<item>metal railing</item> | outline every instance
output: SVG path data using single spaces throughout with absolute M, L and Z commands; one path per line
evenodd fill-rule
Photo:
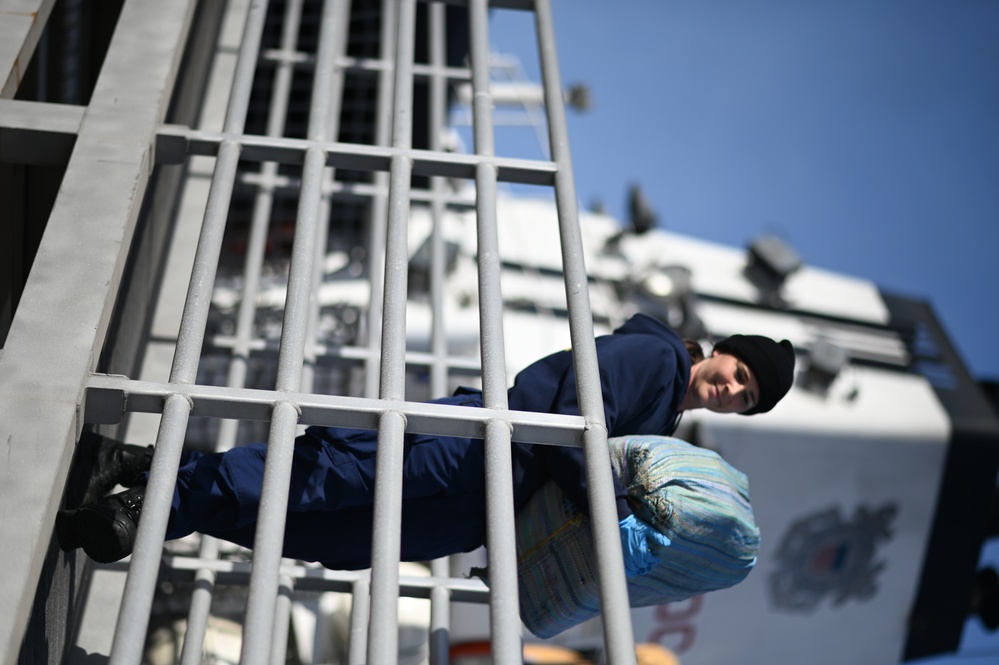
M 161 566 L 196 577 L 182 662 L 199 662 L 216 576 L 248 586 L 241 663 L 271 662 L 286 650 L 289 604 L 297 590 L 332 590 L 354 594 L 349 663 L 396 661 L 399 594 L 432 599 L 431 662 L 447 662 L 450 601 L 489 602 L 494 663 L 521 663 L 510 441 L 585 447 L 609 663 L 633 663 L 634 651 L 606 445 L 606 432 L 550 2 L 468 2 L 469 70 L 447 65 L 445 3 L 427 2 L 429 63 L 415 63 L 417 0 L 385 0 L 381 4 L 380 57 L 364 63 L 347 54 L 349 2 L 329 0 L 323 4 L 315 56 L 295 59 L 303 0 L 286 0 L 278 58 L 272 68 L 266 135 L 248 134 L 246 124 L 269 8 L 266 0 L 245 4 L 245 24 L 221 132 L 164 122 L 196 4 L 191 0 L 125 1 L 95 92 L 76 132 L 76 144 L 0 363 L 0 429 L 8 453 L 0 499 L 13 515 L 0 525 L 3 597 L 16 599 L 0 609 L 0 658 L 13 663 L 27 624 L 75 443 L 84 424 L 116 423 L 138 412 L 161 415 L 153 463 L 110 656 L 112 664 L 140 662 Z M 508 411 L 496 190 L 503 181 L 551 186 L 558 206 L 568 310 L 582 417 Z M 215 160 L 168 381 L 161 382 L 97 373 L 141 207 L 156 165 L 184 164 L 196 156 Z M 281 559 L 293 440 L 299 427 L 312 423 L 379 430 L 371 576 L 306 567 Z M 401 475 L 405 432 L 483 437 L 487 453 L 489 588 L 447 576 L 446 562 L 433 562 L 429 582 L 400 578 Z M 216 448 L 234 446 L 238 420 L 269 420 L 269 449 L 251 568 L 219 559 L 219 543 L 204 536 L 196 558 L 164 554 L 164 539 L 174 485 L 191 416 L 221 418 Z M 480 338 L 484 410 L 405 401 L 407 366 L 428 365 L 433 396 L 446 394 L 449 370 L 468 361 L 448 355 L 442 306 L 445 256 L 442 219 L 454 197 L 446 191 L 446 177 L 475 180 Z M 534 10 L 545 92 L 551 161 L 534 161 L 496 156 L 489 79 L 488 11 L 499 6 Z M 372 199 L 368 271 L 370 289 L 368 341 L 348 351 L 327 348 L 315 339 L 322 258 L 330 231 L 330 202 L 345 191 Z M 281 165 L 302 165 L 274 390 L 246 387 L 246 362 L 254 347 L 253 322 L 275 185 Z M 227 386 L 197 384 L 217 271 L 242 163 L 259 163 L 237 324 L 230 344 Z M 429 201 L 432 219 L 430 296 L 433 318 L 430 354 L 406 348 L 410 215 L 414 201 Z M 376 145 L 340 142 L 338 129 L 345 70 L 377 68 Z M 440 145 L 450 82 L 470 79 L 473 87 L 475 154 L 448 153 Z M 366 369 L 364 396 L 313 395 L 313 371 L 324 355 L 359 358 Z M 283 136 L 294 63 L 304 60 L 313 68 L 313 92 L 305 138 Z M 430 149 L 413 148 L 414 79 L 428 79 Z M 333 177 L 337 167 L 373 173 L 373 185 L 347 188 Z M 20 111 L 27 102 L 0 101 L 0 117 Z M 428 191 L 413 191 L 412 176 L 429 176 Z M 52 112 L 52 125 L 65 126 L 63 114 Z

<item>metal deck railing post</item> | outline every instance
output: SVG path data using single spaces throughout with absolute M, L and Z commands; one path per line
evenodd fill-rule
M 367 647 L 367 641 L 370 604 L 370 580 L 362 579 L 354 582 L 352 586 L 352 600 L 349 629 L 347 665 L 364 665 L 366 661 Z
M 273 203 L 274 179 L 278 173 L 277 162 L 262 163 L 260 188 L 255 198 L 243 275 L 243 288 L 237 315 L 234 346 L 230 349 L 227 386 L 240 388 L 245 386 L 257 300 Z M 215 582 L 215 574 L 211 569 L 201 568 L 195 574 L 196 583 L 192 595 L 181 657 L 181 665 L 199 665 L 203 657 L 203 651 Z M 287 57 L 279 60 L 274 73 L 274 93 L 270 100 L 267 130 L 267 136 L 279 136 L 283 133 L 292 81 L 292 61 Z M 295 49 L 301 12 L 302 0 L 290 0 L 285 8 L 281 45 L 282 52 L 289 53 Z M 215 450 L 224 451 L 233 447 L 237 438 L 238 421 L 224 418 L 220 423 Z M 198 558 L 210 560 L 217 559 L 219 552 L 219 542 L 211 536 L 202 535 Z
M 314 289 L 310 306 L 310 316 L 307 332 L 307 344 L 302 378 L 303 389 L 314 390 L 316 365 L 318 354 L 317 333 L 321 316 L 322 304 L 318 296 L 325 270 L 324 259 L 327 253 L 331 221 L 331 205 L 334 194 L 334 168 L 325 168 L 323 179 L 322 200 L 320 208 L 320 225 L 315 246 L 313 285 Z M 333 4 L 329 12 L 324 9 L 320 32 L 324 40 L 332 40 L 335 64 L 328 85 L 331 90 L 330 105 L 328 113 L 329 124 L 328 137 L 335 138 L 339 136 L 345 74 L 343 63 L 347 48 L 348 30 L 350 22 L 350 0 L 327 0 Z
M 385 250 L 388 216 L 387 190 L 389 186 L 389 179 L 386 173 L 378 170 L 373 177 L 375 194 L 371 203 L 370 226 L 370 235 L 367 260 L 369 281 L 368 332 L 367 354 L 365 358 L 365 397 L 377 397 L 379 390 L 380 368 L 381 358 L 379 352 L 382 337 L 385 279 Z M 381 28 L 377 100 L 375 127 L 375 145 L 386 146 L 392 142 L 394 81 L 393 73 L 398 25 L 398 18 L 394 9 L 394 0 L 382 0 Z
M 434 398 L 445 396 L 448 386 L 447 342 L 444 317 L 444 298 L 446 249 L 443 228 L 445 212 L 446 180 L 439 176 L 432 176 L 430 180 L 432 217 L 430 287 L 432 317 L 431 350 L 433 361 L 431 368 L 431 393 Z M 429 7 L 430 18 L 429 23 L 430 64 L 433 72 L 430 78 L 430 118 L 429 123 L 430 149 L 434 152 L 442 152 L 441 135 L 445 126 L 447 91 L 445 48 L 445 7 L 440 3 L 432 3 Z
M 497 170 L 488 160 L 495 156 L 492 97 L 489 64 L 488 6 L 486 0 L 472 0 L 469 13 L 473 95 L 473 112 L 475 151 L 481 160 L 476 168 L 477 220 L 477 259 L 479 275 L 480 325 L 484 407 L 494 409 L 506 409 L 508 404 L 503 319 L 503 302 L 500 284 L 501 265 L 497 225 Z M 490 576 L 492 656 L 493 662 L 507 664 L 522 663 L 516 560 L 512 476 L 511 426 L 507 421 L 493 420 L 488 423 L 486 430 L 487 546 Z
M 552 156 L 558 167 L 555 178 L 556 203 L 558 210 L 574 363 L 576 368 L 578 401 L 581 413 L 588 422 L 583 436 L 586 461 L 586 470 L 600 588 L 605 641 L 609 662 L 615 665 L 624 665 L 636 662 L 627 588 L 622 562 L 622 555 L 607 444 L 607 434 L 588 292 L 588 282 L 583 260 L 583 246 L 578 220 L 578 209 L 555 40 L 554 25 L 550 0 L 536 0 L 536 20 Z
M 254 542 L 254 565 L 251 574 L 241 656 L 242 663 L 264 663 L 271 650 L 279 577 L 296 429 L 300 412 L 292 403 L 280 402 L 275 406 L 269 438 L 260 508 Z M 305 155 L 278 359 L 276 389 L 278 393 L 297 392 L 301 386 L 309 323 L 312 318 L 316 248 L 320 235 L 325 241 L 325 231 L 320 223 L 320 206 L 324 199 L 323 188 L 326 165 L 326 151 L 318 145 L 308 147 Z M 327 141 L 333 125 L 331 121 L 337 54 L 335 41 L 331 36 L 337 28 L 333 22 L 338 6 L 331 0 L 325 5 L 316 64 L 307 138 L 318 143 Z
M 180 660 L 180 665 L 199 665 L 203 660 L 203 649 L 216 579 L 215 571 L 209 568 L 200 568 L 195 574 L 194 583 L 184 639 Z M 220 541 L 210 536 L 203 535 L 199 548 L 198 558 L 213 560 L 218 558 Z
M 275 665 L 279 665 L 287 661 L 287 647 L 290 628 L 290 619 L 292 600 L 295 589 L 295 579 L 289 575 L 282 574 L 279 579 L 279 584 L 276 598 L 270 656 L 265 662 Z
M 300 413 L 297 407 L 289 402 L 279 402 L 273 407 L 261 497 L 254 540 L 253 564 L 251 570 L 240 660 L 243 665 L 266 663 L 270 653 L 283 540 L 280 536 L 284 531 L 294 436 Z
M 170 396 L 164 408 L 135 548 L 127 578 L 110 658 L 111 665 L 123 665 L 141 660 L 144 642 L 141 638 L 147 627 L 175 482 L 191 407 L 190 399 L 180 396 Z M 220 147 L 186 301 L 170 378 L 172 384 L 193 384 L 196 378 L 228 209 L 240 153 L 239 141 L 227 140 Z M 244 126 L 267 5 L 264 1 L 252 8 L 246 23 L 224 127 L 227 133 L 240 134 Z
M 432 361 L 430 380 L 431 396 L 435 398 L 446 395 L 448 387 L 448 354 L 444 315 L 444 298 L 446 250 L 443 229 L 445 210 L 446 181 L 438 175 L 430 178 L 432 223 L 431 240 L 430 291 L 432 315 L 431 346 Z M 445 50 L 446 31 L 445 26 L 445 7 L 440 2 L 429 5 L 429 24 L 430 64 L 433 72 L 430 79 L 430 149 L 439 153 L 442 148 L 441 135 L 445 127 L 447 83 L 444 72 L 446 67 Z M 446 665 L 449 661 L 451 595 L 446 586 L 437 585 L 431 592 L 431 617 L 429 629 L 429 658 L 431 665 Z M 436 578 L 449 576 L 449 563 L 447 557 L 431 562 L 431 575 Z
M 397 656 L 398 579 L 399 575 L 402 498 L 403 439 L 405 432 L 405 418 L 400 412 L 388 411 L 380 417 L 378 433 L 379 449 L 376 458 L 374 525 L 372 548 L 371 617 L 368 640 L 368 663 L 375 664 L 394 662 Z M 380 374 L 380 398 L 402 400 L 405 396 L 406 317 L 408 265 L 408 230 L 412 163 L 408 157 L 398 154 L 391 158 L 385 262 L 384 319 L 382 329 L 382 352 Z M 410 149 L 412 138 L 413 63 L 415 44 L 416 0 L 399 0 L 395 55 L 392 148 Z

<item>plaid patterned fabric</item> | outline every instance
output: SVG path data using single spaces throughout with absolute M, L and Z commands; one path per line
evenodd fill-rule
M 664 604 L 734 585 L 746 577 L 756 561 L 760 539 L 750 506 L 746 476 L 712 452 L 670 437 L 636 436 L 609 439 L 613 471 L 628 491 L 635 515 L 670 538 L 671 546 L 652 551 L 660 561 L 647 575 L 629 575 L 627 579 L 630 604 L 634 607 Z M 538 637 L 550 637 L 599 614 L 600 606 L 590 523 L 550 480 L 516 516 L 520 610 L 525 625 Z

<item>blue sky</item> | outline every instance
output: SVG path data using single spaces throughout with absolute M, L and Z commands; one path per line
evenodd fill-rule
M 992 339 L 999 317 L 999 145 L 999 2 L 988 0 L 635 0 L 620 2 L 554 0 L 554 9 L 563 82 L 589 84 L 594 102 L 591 112 L 570 114 L 570 134 L 579 200 L 585 205 L 597 200 L 623 220 L 628 184 L 639 182 L 667 229 L 739 247 L 766 231 L 780 235 L 811 265 L 870 279 L 882 288 L 931 302 L 974 377 L 999 380 L 999 346 Z M 531 78 L 536 78 L 532 19 L 524 13 L 494 10 L 490 37 L 500 49 L 520 55 Z M 497 136 L 498 149 L 517 144 Z
M 669 230 L 738 247 L 766 231 L 781 235 L 810 265 L 869 279 L 881 288 L 930 302 L 975 378 L 999 380 L 999 345 L 992 339 L 999 322 L 999 2 L 992 0 L 553 0 L 563 83 L 585 82 L 592 91 L 593 108 L 583 115 L 570 112 L 569 127 L 578 194 L 584 206 L 598 200 L 617 218 L 624 220 L 628 184 L 638 183 Z M 532 17 L 513 11 L 494 11 L 490 27 L 494 48 L 520 56 L 529 77 L 538 81 Z M 919 662 L 926 665 L 981 665 L 999 663 L 999 634 L 988 634 L 975 619 L 968 623 L 959 655 Z M 496 146 L 503 155 L 538 157 L 531 132 L 500 129 Z M 991 542 L 982 560 L 999 567 L 999 542 Z

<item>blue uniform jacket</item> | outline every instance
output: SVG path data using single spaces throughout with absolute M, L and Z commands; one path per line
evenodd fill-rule
M 691 367 L 690 356 L 682 341 L 673 330 L 658 320 L 643 314 L 637 314 L 612 333 L 595 339 L 606 422 L 609 437 L 639 434 L 658 435 L 671 434 L 676 427 L 680 405 L 686 393 Z M 518 509 L 548 478 L 552 478 L 580 510 L 589 514 L 583 449 L 579 448 L 518 444 L 515 448 L 514 482 Z M 548 356 L 532 364 L 519 374 L 509 392 L 509 408 L 518 410 L 579 415 L 574 370 L 570 351 L 566 350 Z M 632 512 L 625 505 L 625 489 L 615 482 L 619 514 L 623 517 Z
M 332 568 L 361 568 L 369 566 L 377 432 L 332 427 L 311 427 L 295 441 L 284 548 L 285 556 L 321 562 Z M 485 457 L 483 440 L 406 433 L 404 454 L 402 560 L 427 560 L 480 546 L 485 540 Z M 667 326 L 650 317 L 638 314 L 610 335 L 597 337 L 596 344 L 608 435 L 667 434 L 673 430 L 689 378 L 691 360 L 681 340 Z M 267 445 L 254 444 L 211 455 L 191 455 L 179 470 L 167 538 L 176 538 L 198 531 L 252 547 L 259 505 Z M 589 513 L 583 449 L 517 443 L 513 451 L 514 506 L 518 509 L 549 479 L 553 479 L 580 510 Z M 537 361 L 521 372 L 509 392 L 510 409 L 579 415 L 571 354 L 564 350 Z M 465 390 L 436 402 L 482 407 L 481 392 Z M 619 515 L 630 514 L 622 487 L 617 487 Z

